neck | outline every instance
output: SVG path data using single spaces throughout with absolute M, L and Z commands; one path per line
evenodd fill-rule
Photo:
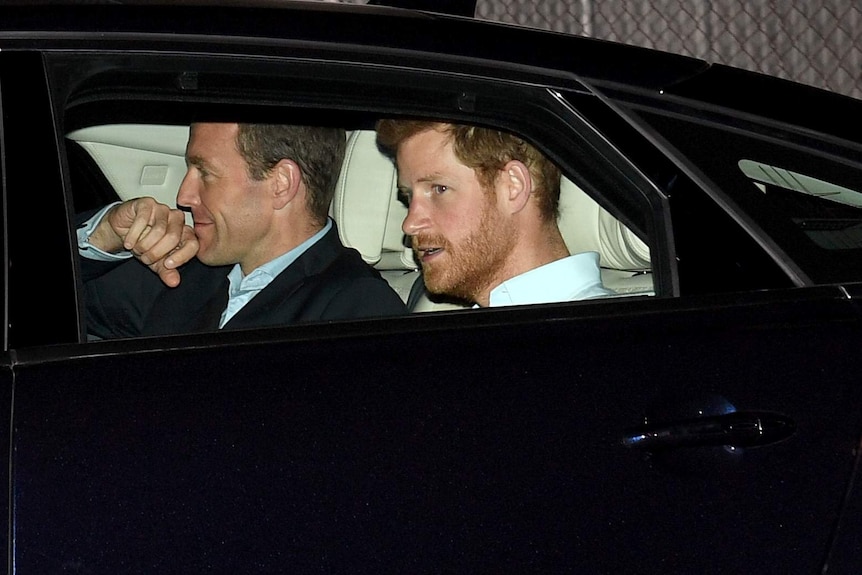
M 487 288 L 474 298 L 475 303 L 482 307 L 488 307 L 490 303 L 490 293 L 497 287 L 506 281 L 529 271 L 569 256 L 570 254 L 556 224 L 544 226 L 535 233 L 520 236 L 501 271 L 489 284 Z
M 244 275 L 247 275 L 259 267 L 291 251 L 309 239 L 323 229 L 326 224 L 311 223 L 307 220 L 298 226 L 287 225 L 278 227 L 279 233 L 265 241 L 261 242 L 261 247 L 239 263 Z

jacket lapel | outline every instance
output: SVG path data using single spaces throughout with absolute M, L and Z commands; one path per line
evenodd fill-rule
M 344 249 L 338 237 L 336 226 L 333 224 L 332 228 L 319 240 L 277 276 L 260 292 L 230 319 L 224 327 L 226 329 L 236 329 L 277 324 L 293 323 L 305 307 L 307 297 L 311 295 L 311 291 L 302 289 L 310 279 L 321 273 L 336 260 Z
M 221 315 L 227 304 L 229 282 L 227 276 L 230 266 L 210 267 L 194 259 L 181 269 L 182 282 L 179 288 L 165 289 L 152 307 L 143 327 L 143 335 L 160 335 L 182 333 L 188 333 L 217 330 Z

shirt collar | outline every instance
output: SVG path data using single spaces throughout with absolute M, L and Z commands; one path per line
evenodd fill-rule
M 492 290 L 489 297 L 489 307 L 546 303 L 578 300 L 613 294 L 602 285 L 599 263 L 599 254 L 595 252 L 584 252 L 561 259 L 528 271 L 505 281 Z
M 250 274 L 244 276 L 240 265 L 236 263 L 227 276 L 230 284 L 229 293 L 232 296 L 247 290 L 258 290 L 264 287 L 296 260 L 313 245 L 319 241 L 332 227 L 332 219 L 327 219 L 326 225 L 318 232 L 291 250 L 254 269 Z

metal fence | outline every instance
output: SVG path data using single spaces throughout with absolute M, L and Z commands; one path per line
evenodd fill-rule
M 858 0 L 476 0 L 475 17 L 615 41 L 698 57 L 708 60 L 768 74 L 827 89 L 862 99 L 862 3 Z M 323 0 L 365 4 L 370 0 Z
M 610 40 L 699 57 L 711 61 L 756 71 L 827 89 L 862 99 L 862 3 L 857 0 L 642 0 L 477 0 L 476 17 Z

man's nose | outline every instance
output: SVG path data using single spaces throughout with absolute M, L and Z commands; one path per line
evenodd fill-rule
M 427 208 L 422 204 L 421 200 L 414 198 L 411 202 L 408 208 L 408 213 L 402 224 L 402 231 L 409 236 L 413 236 L 417 234 L 428 227 L 430 223 Z
M 181 183 L 178 192 L 176 200 L 177 206 L 190 208 L 199 204 L 200 198 L 198 191 L 198 187 L 193 170 L 188 170 Z

